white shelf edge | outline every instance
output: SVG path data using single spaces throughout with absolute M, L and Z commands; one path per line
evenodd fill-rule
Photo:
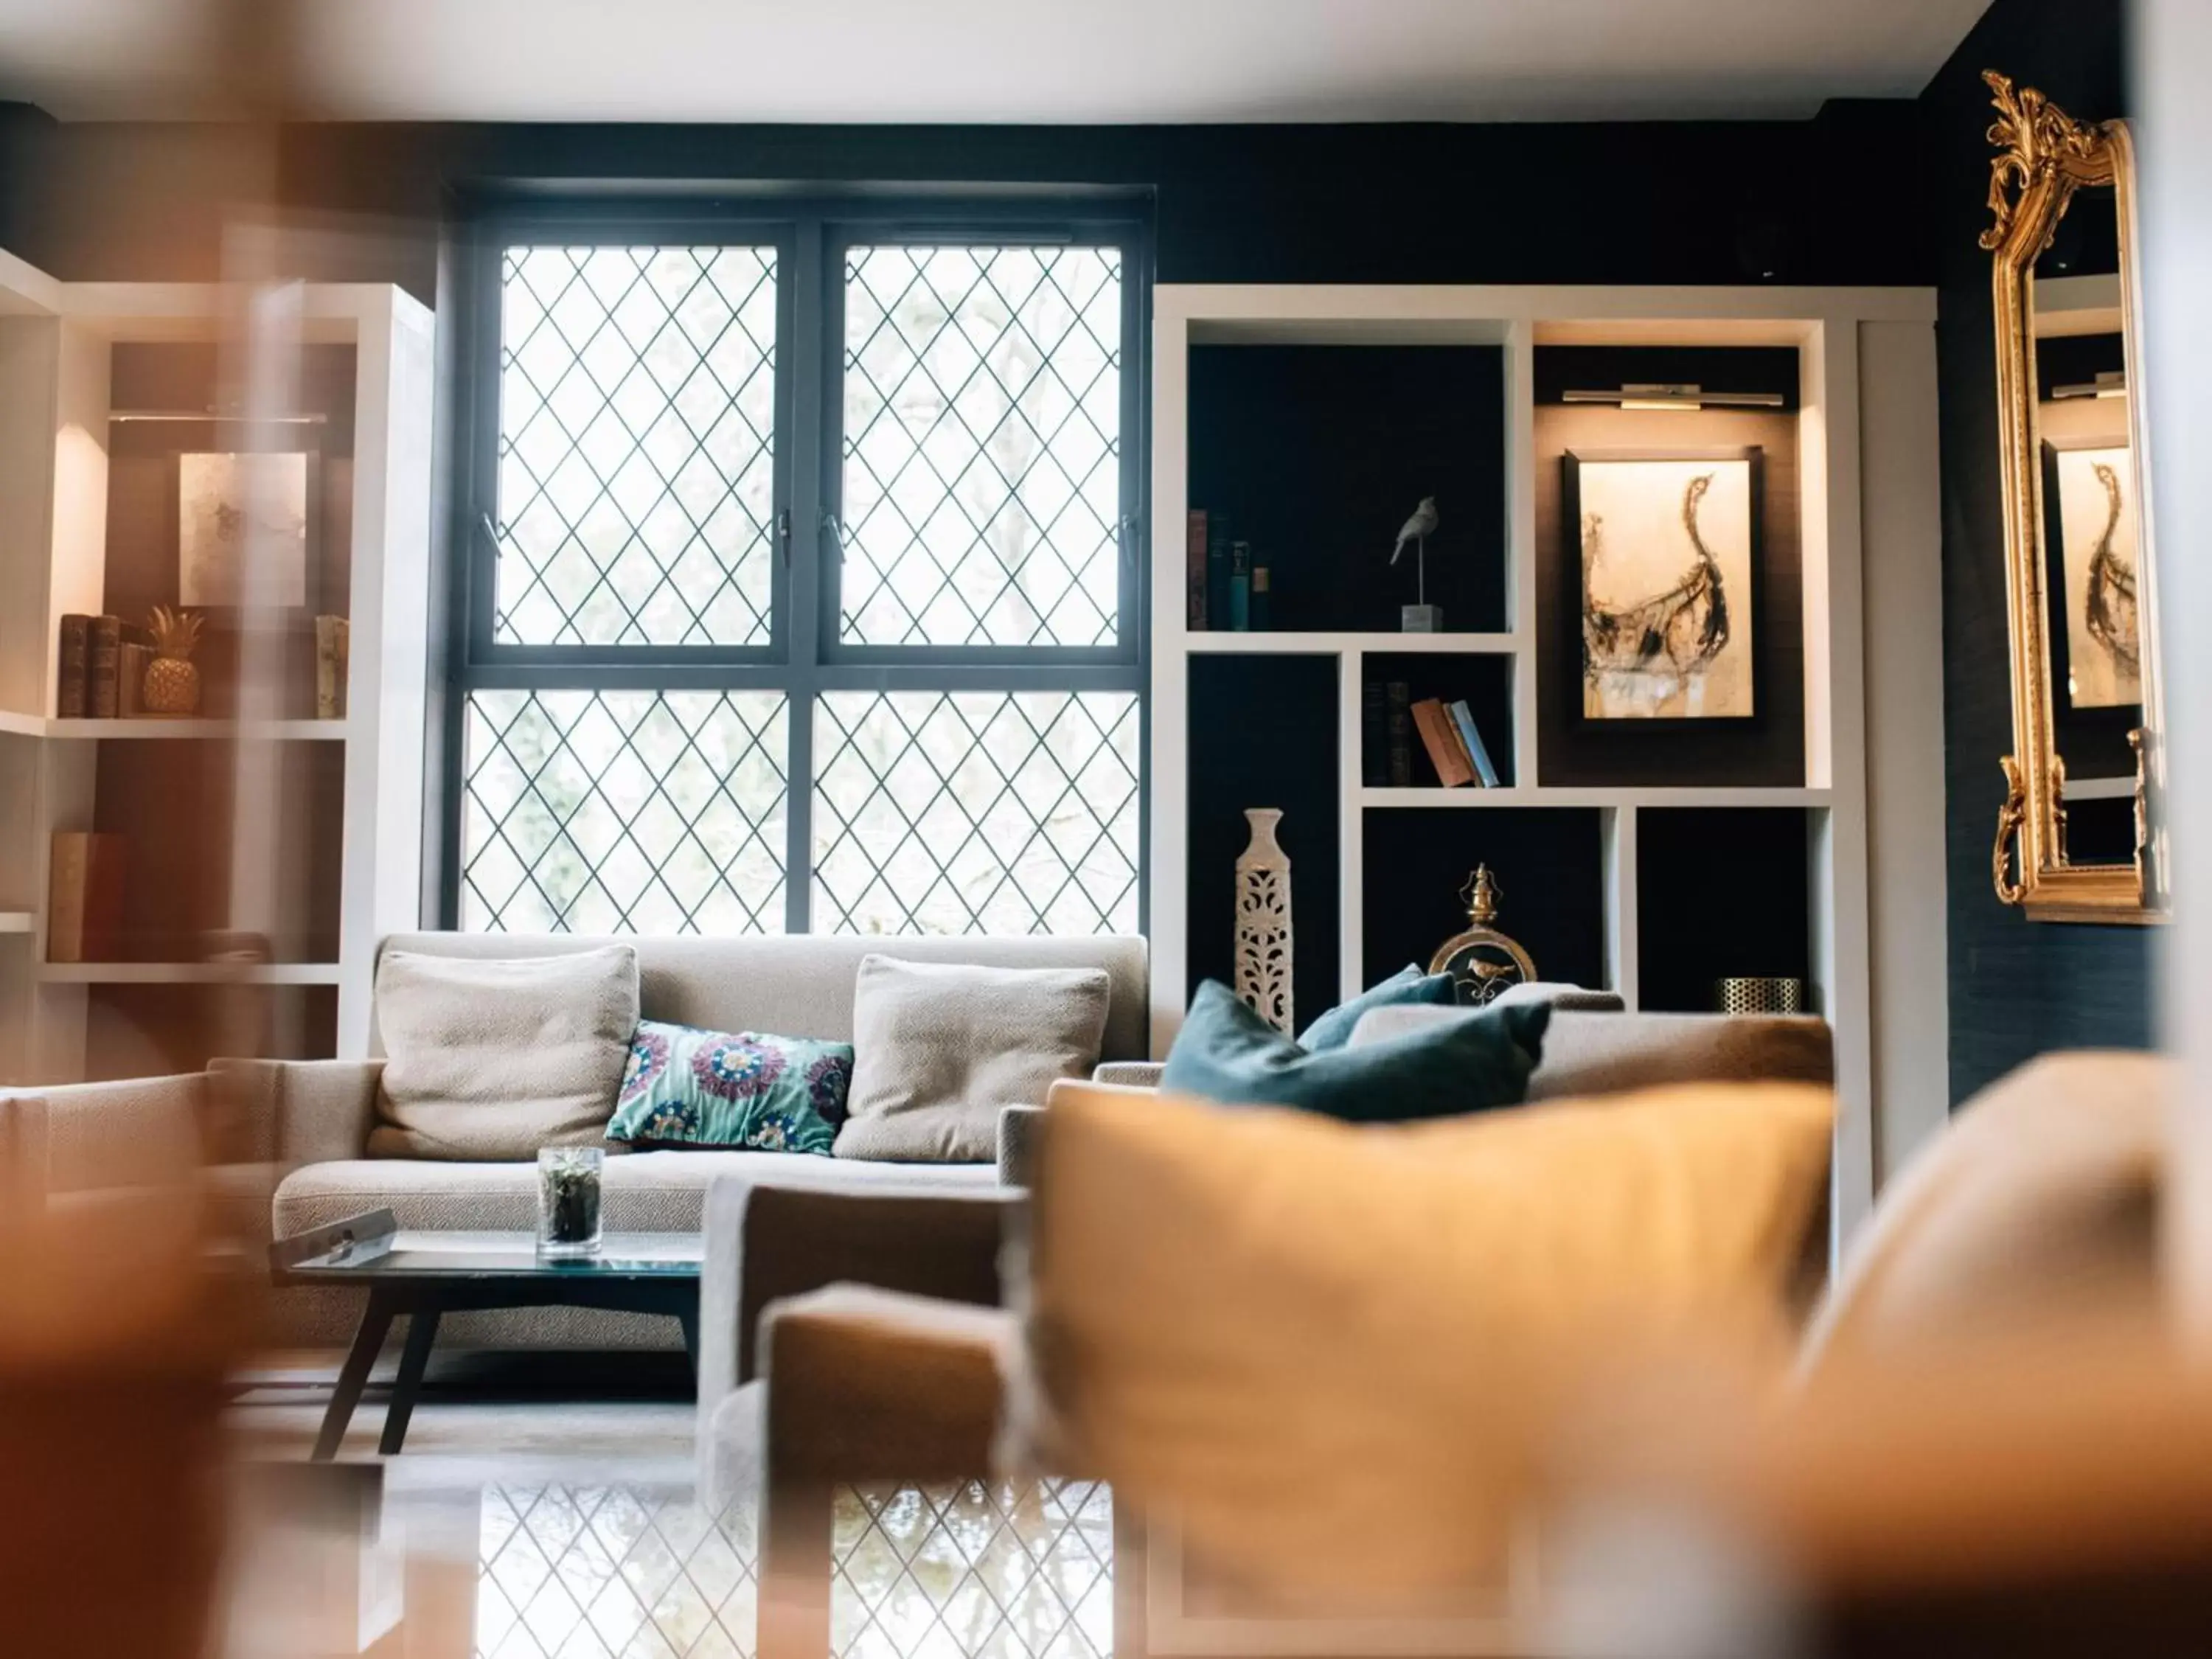
M 36 738 L 44 736 L 48 722 L 41 716 L 0 708 L 0 733 Z
M 1186 633 L 1182 637 L 1182 651 L 1188 654 L 1331 654 L 1352 653 L 1455 653 L 1469 654 L 1510 654 L 1524 647 L 1513 633 L 1401 634 L 1386 632 L 1319 631 L 1243 632 L 1218 630 Z
M 65 289 L 58 280 L 5 250 L 0 250 L 0 314 L 23 316 L 52 316 L 59 314 L 65 306 Z
M 2063 799 L 2077 801 L 2107 799 L 2132 799 L 2136 791 L 2136 781 L 2132 775 L 2124 777 L 2068 779 L 2063 787 Z
M 136 717 L 52 719 L 39 722 L 41 734 L 51 738 L 76 740 L 139 740 L 231 739 L 343 741 L 348 737 L 349 721 L 340 720 L 246 720 L 191 718 Z
M 94 962 L 65 963 L 41 963 L 36 965 L 35 976 L 43 982 L 88 984 L 204 984 L 231 983 L 304 986 L 334 985 L 339 981 L 340 965 L 335 963 L 266 963 Z
M 1721 807 L 1825 808 L 1832 805 L 1832 792 L 1822 788 L 1780 787 L 1713 787 L 1518 786 L 1492 789 L 1472 787 L 1364 787 L 1358 793 L 1362 809 L 1473 809 L 1517 806 L 1613 808 L 1627 807 Z
M 0 910 L 0 935 L 28 935 L 35 930 L 36 916 L 34 912 L 28 910 Z

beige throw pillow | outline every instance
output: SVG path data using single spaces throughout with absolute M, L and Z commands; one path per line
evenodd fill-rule
M 1003 1105 L 1042 1105 L 1054 1081 L 1088 1076 L 1099 1059 L 1109 1004 L 1109 976 L 1100 969 L 1030 969 L 910 962 L 871 954 L 858 969 L 854 1009 L 854 1062 L 847 1115 L 833 1149 L 839 1158 L 934 1163 L 991 1162 L 997 1157 L 997 1122 Z
M 469 960 L 387 950 L 380 960 L 375 992 L 378 1024 L 386 1053 L 368 1156 L 457 1161 L 530 1159 L 543 1146 L 600 1145 L 617 1097 L 639 1012 L 639 977 L 635 949 L 620 945 L 520 960 Z
M 1134 1514 L 1172 1513 L 1193 1555 L 1273 1595 L 1340 1591 L 1422 1595 L 1492 1580 L 1559 1419 L 1595 1376 L 1607 1392 L 1633 1389 L 1656 1351 L 1779 1352 L 1784 1292 L 1826 1190 L 1832 1099 L 1826 1091 L 1796 1085 L 1699 1085 L 1399 1126 L 1352 1126 L 1309 1113 L 1156 1097 L 1134 1110 L 1126 1095 L 1079 1085 L 1055 1091 L 1032 1173 L 1025 1371 L 1011 1395 L 1017 1458 L 1107 1480 Z

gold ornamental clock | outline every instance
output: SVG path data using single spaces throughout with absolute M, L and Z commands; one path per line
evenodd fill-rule
M 1458 1003 L 1479 1007 L 1490 1002 L 1511 986 L 1537 979 L 1536 966 L 1522 945 L 1495 927 L 1501 890 L 1486 865 L 1479 865 L 1461 890 L 1459 898 L 1467 905 L 1470 927 L 1442 944 L 1429 963 L 1429 974 L 1449 974 L 1455 981 Z

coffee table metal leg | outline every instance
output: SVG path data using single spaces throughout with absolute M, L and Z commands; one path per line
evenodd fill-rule
M 678 1319 L 687 1354 L 696 1377 L 697 1374 L 699 1354 L 699 1316 L 696 1307 L 678 1310 L 675 1316 Z
M 311 1455 L 313 1461 L 328 1461 L 335 1455 L 398 1308 L 396 1299 L 383 1289 L 372 1289 L 352 1346 L 344 1362 Z
M 441 1312 L 435 1305 L 418 1305 L 411 1315 L 400 1363 L 380 1443 L 380 1455 L 395 1455 L 401 1450 L 440 1321 Z

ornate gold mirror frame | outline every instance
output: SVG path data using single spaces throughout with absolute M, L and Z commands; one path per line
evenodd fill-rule
M 2163 773 L 2150 516 L 2147 507 L 2136 300 L 2134 167 L 2129 134 L 2123 122 L 2080 125 L 2033 88 L 2016 88 L 2007 76 L 1985 71 L 1999 116 L 1988 135 L 2001 153 L 1993 160 L 1989 203 L 1995 222 L 1980 242 L 1992 254 L 2014 752 L 2001 759 L 2008 791 L 2000 813 L 1991 872 L 1998 898 L 2039 920 L 2112 923 L 2164 920 L 2164 905 L 2152 821 Z M 2037 438 L 2038 386 L 2032 286 L 2033 265 L 2048 247 L 2076 190 L 2111 185 L 2118 210 L 2122 331 L 2129 392 L 2129 447 L 2137 481 L 2138 636 L 2142 642 L 2142 726 L 2130 735 L 2136 753 L 2135 855 L 2130 863 L 2075 864 L 2066 855 L 2065 765 L 2056 747 L 2045 580 L 2042 471 Z

